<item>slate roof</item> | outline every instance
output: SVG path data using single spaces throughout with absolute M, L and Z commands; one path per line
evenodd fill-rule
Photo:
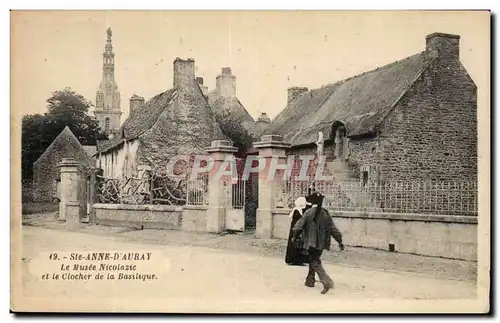
M 330 138 L 333 122 L 340 121 L 346 126 L 347 136 L 362 135 L 375 132 L 378 126 L 393 107 L 434 59 L 425 52 L 421 52 L 404 59 L 341 81 L 302 93 L 293 101 L 275 118 L 270 126 L 265 130 L 263 134 L 280 134 L 284 136 L 285 141 L 295 146 L 310 144 L 316 142 L 319 130 L 323 132 L 325 138 Z
M 95 155 L 97 151 L 97 147 L 96 146 L 84 145 L 82 146 L 87 155 L 91 158 Z
M 166 109 L 176 93 L 176 89 L 171 89 L 157 95 L 137 108 L 132 111 L 121 127 L 118 134 L 111 139 L 107 140 L 102 140 L 97 142 L 97 150 L 100 152 L 104 152 L 117 146 L 123 143 L 124 140 L 131 140 L 136 138 L 149 129 L 154 125 L 164 110 Z
M 238 120 L 241 120 L 242 125 L 247 131 L 251 132 L 252 129 L 255 122 L 254 120 L 237 97 L 226 97 L 220 96 L 218 92 L 215 90 L 208 93 L 208 102 L 210 106 L 216 114 L 220 116 L 224 111 L 228 111 L 232 115 Z
M 45 150 L 39 158 L 34 162 L 34 166 L 37 165 L 47 159 L 52 152 L 57 146 L 61 146 L 70 147 L 74 151 L 76 155 L 87 156 L 87 155 L 83 147 L 77 138 L 73 133 L 68 126 L 66 126 L 61 132 L 52 142 Z
M 261 114 L 254 124 L 251 131 L 253 135 L 256 139 L 260 140 L 261 135 L 271 123 L 271 120 L 265 112 L 262 112 Z

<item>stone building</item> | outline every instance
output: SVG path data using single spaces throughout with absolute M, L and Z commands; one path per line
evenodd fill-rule
M 220 75 L 216 76 L 216 89 L 207 94 L 209 103 L 218 118 L 225 116 L 229 116 L 235 120 L 240 121 L 243 127 L 252 136 L 255 122 L 251 116 L 237 97 L 236 94 L 236 76 L 233 75 L 230 67 L 223 67 Z M 203 86 L 203 79 L 200 79 L 200 86 Z
M 63 130 L 54 140 L 39 158 L 35 162 L 33 166 L 33 199 L 36 201 L 52 201 L 58 194 L 57 189 L 60 176 L 59 170 L 57 165 L 64 158 L 73 158 L 81 164 L 85 166 L 93 166 L 95 162 L 92 160 L 92 156 L 95 151 L 95 146 L 82 146 L 67 125 Z
M 113 51 L 112 40 L 112 32 L 110 28 L 107 29 L 107 41 L 105 45 L 105 50 L 103 54 L 103 65 L 102 78 L 98 89 L 96 93 L 96 105 L 94 113 L 99 123 L 100 128 L 104 133 L 108 134 L 115 131 L 120 128 L 122 112 L 120 106 L 120 93 L 115 78 L 115 55 Z
M 195 78 L 195 63 L 193 59 L 184 60 L 177 57 L 174 62 L 173 88 L 157 95 L 148 101 L 137 106 L 133 105 L 131 99 L 131 109 L 130 114 L 117 133 L 108 140 L 98 142 L 98 149 L 97 166 L 103 170 L 106 177 L 119 178 L 124 175 L 129 176 L 136 174 L 138 165 L 148 165 L 152 167 L 159 167 L 166 166 L 171 157 L 180 155 L 203 154 L 205 148 L 210 146 L 212 140 L 226 139 L 223 135 L 212 111 Z
M 324 134 L 324 153 L 331 162 L 329 166 L 337 180 L 379 183 L 391 181 L 477 181 L 477 87 L 460 61 L 460 36 L 440 33 L 427 35 L 425 50 L 409 57 L 344 80 L 315 89 L 297 87 L 288 89 L 287 107 L 277 116 L 266 130 L 265 134 L 282 134 L 286 142 L 291 143 L 290 154 L 315 154 L 319 131 Z

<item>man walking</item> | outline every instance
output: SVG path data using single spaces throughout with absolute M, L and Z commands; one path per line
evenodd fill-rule
M 330 250 L 331 239 L 332 235 L 339 245 L 340 249 L 344 251 L 344 246 L 342 242 L 342 235 L 334 223 L 332 218 L 329 214 L 327 210 L 322 207 L 322 203 L 324 198 L 318 191 L 308 197 L 309 201 L 313 204 L 312 208 L 308 209 L 295 225 L 293 229 L 294 235 L 294 239 L 298 237 L 301 233 L 304 241 L 304 248 L 309 251 L 309 271 L 304 284 L 309 287 L 314 287 L 315 277 L 315 273 L 317 273 L 320 281 L 323 285 L 322 294 L 326 294 L 334 285 L 333 281 L 326 272 L 321 263 L 321 257 L 323 250 Z

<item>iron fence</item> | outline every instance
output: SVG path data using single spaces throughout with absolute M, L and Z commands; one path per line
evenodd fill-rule
M 296 197 L 308 195 L 310 189 L 321 192 L 325 197 L 324 206 L 329 209 L 341 211 L 386 212 L 397 213 L 413 213 L 459 215 L 477 215 L 477 183 L 468 181 L 456 182 L 407 182 L 401 181 L 387 182 L 382 184 L 353 182 L 313 182 L 291 180 L 279 182 L 276 190 L 275 207 L 292 208 Z
M 246 191 L 246 181 L 240 178 L 228 183 L 230 185 L 226 195 L 226 205 L 231 207 L 235 209 L 242 209 L 245 207 Z
M 208 194 L 208 174 L 200 174 L 197 179 L 191 179 L 187 181 L 187 198 L 186 205 L 209 205 Z
M 96 176 L 97 201 L 100 203 L 119 204 L 155 204 L 182 205 L 186 204 L 187 186 L 186 180 L 174 180 L 162 172 L 156 171 L 146 171 L 142 175 L 134 177 L 121 176 L 120 178 L 109 178 L 99 175 Z

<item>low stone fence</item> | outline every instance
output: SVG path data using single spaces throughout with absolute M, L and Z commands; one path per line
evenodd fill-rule
M 98 225 L 113 226 L 120 226 L 138 229 L 169 229 L 201 232 L 206 231 L 206 218 L 207 208 L 202 206 L 181 206 L 159 205 L 138 205 L 116 204 L 93 204 L 94 216 L 94 220 Z
M 393 250 L 398 252 L 465 260 L 477 261 L 477 216 L 458 216 L 382 213 L 338 212 L 330 212 L 333 216 L 336 224 L 343 234 L 345 244 L 349 246 L 364 247 L 386 250 Z M 288 239 L 291 220 L 288 216 L 290 211 L 285 209 L 277 209 L 273 211 L 272 224 L 272 238 Z

